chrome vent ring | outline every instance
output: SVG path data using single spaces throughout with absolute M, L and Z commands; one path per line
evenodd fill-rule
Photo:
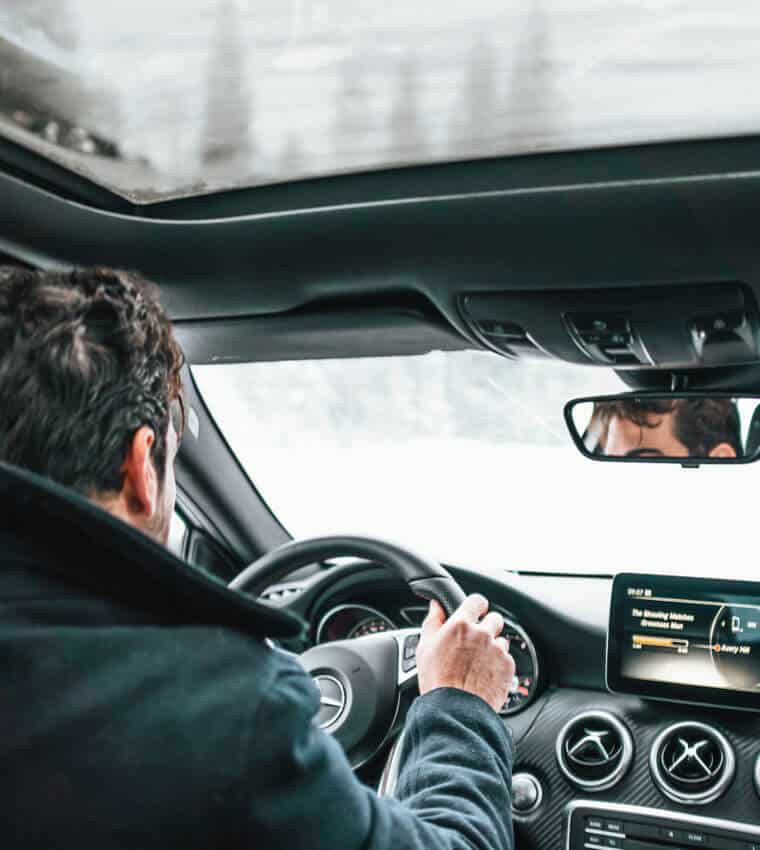
M 616 716 L 604 711 L 588 711 L 574 717 L 559 732 L 556 743 L 556 757 L 560 770 L 569 781 L 578 787 L 588 791 L 604 791 L 616 785 L 630 767 L 634 751 L 632 738 L 627 728 Z
M 650 754 L 650 768 L 653 778 L 664 795 L 677 803 L 703 805 L 712 802 L 721 796 L 732 780 L 735 772 L 735 758 L 733 749 L 727 739 L 713 727 L 700 722 L 685 721 L 670 726 L 663 730 L 654 741 Z

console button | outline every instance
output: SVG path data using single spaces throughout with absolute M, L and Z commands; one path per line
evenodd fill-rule
M 621 822 L 615 821 L 605 821 L 604 830 L 610 832 L 623 833 L 623 826 Z
M 625 833 L 629 836 L 634 836 L 640 838 L 660 838 L 660 831 L 659 827 L 650 824 L 632 823 L 627 823 Z
M 739 841 L 734 839 L 730 839 L 718 836 L 708 836 L 708 846 L 717 850 L 747 850 L 747 846 L 745 842 Z
M 587 833 L 585 837 L 585 843 L 591 845 L 603 846 L 603 836 L 592 833 Z
M 542 796 L 542 788 L 537 778 L 531 774 L 527 773 L 519 773 L 513 776 L 512 785 L 512 805 L 513 811 L 519 814 L 528 814 L 537 809 L 541 802 Z
M 707 846 L 707 834 L 694 830 L 686 830 L 684 833 L 684 839 L 686 844 L 690 845 L 703 846 Z
M 603 846 L 609 848 L 615 848 L 615 850 L 622 850 L 623 846 L 623 841 L 622 837 L 617 837 L 607 836 L 604 838 L 604 842 Z
M 683 833 L 679 830 L 668 827 L 663 827 L 660 831 L 660 836 L 664 839 L 668 841 L 676 842 L 680 842 L 683 838 Z
M 643 841 L 626 839 L 625 844 L 626 850 L 663 850 L 667 846 L 660 843 L 641 842 Z
M 590 817 L 586 819 L 586 827 L 590 829 L 603 830 L 603 821 L 599 818 L 594 817 Z

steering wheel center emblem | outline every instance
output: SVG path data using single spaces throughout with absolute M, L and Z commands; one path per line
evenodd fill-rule
M 344 714 L 347 706 L 347 696 L 343 684 L 334 676 L 327 674 L 320 674 L 313 677 L 319 690 L 320 698 L 320 707 L 314 720 L 319 729 L 330 729 L 335 726 Z

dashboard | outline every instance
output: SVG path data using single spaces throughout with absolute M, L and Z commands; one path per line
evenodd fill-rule
M 518 672 L 502 717 L 513 733 L 516 749 L 512 792 L 516 843 L 521 850 L 592 850 L 597 847 L 649 850 L 702 846 L 719 850 L 760 850 L 760 678 L 758 674 L 760 626 L 760 585 L 740 587 L 739 583 L 666 585 L 651 576 L 619 576 L 614 584 L 611 578 L 477 572 L 449 567 L 466 592 L 481 592 L 504 617 Z M 301 589 L 310 626 L 307 645 L 421 624 L 427 608 L 407 587 L 373 564 L 336 566 L 307 581 Z M 388 754 L 386 750 L 361 776 L 376 786 Z

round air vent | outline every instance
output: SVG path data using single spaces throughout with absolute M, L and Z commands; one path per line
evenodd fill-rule
M 715 729 L 703 723 L 686 721 L 669 726 L 654 741 L 650 755 L 650 769 L 659 788 L 670 800 L 685 804 L 707 804 L 717 799 L 724 791 L 732 780 L 735 769 L 735 759 L 732 747 L 724 736 Z
M 633 755 L 633 742 L 628 730 L 614 715 L 601 711 L 590 711 L 577 716 L 564 725 L 558 736 L 556 744 L 556 755 L 559 766 L 565 776 L 576 786 L 589 791 L 604 791 L 617 784 L 630 766 Z

